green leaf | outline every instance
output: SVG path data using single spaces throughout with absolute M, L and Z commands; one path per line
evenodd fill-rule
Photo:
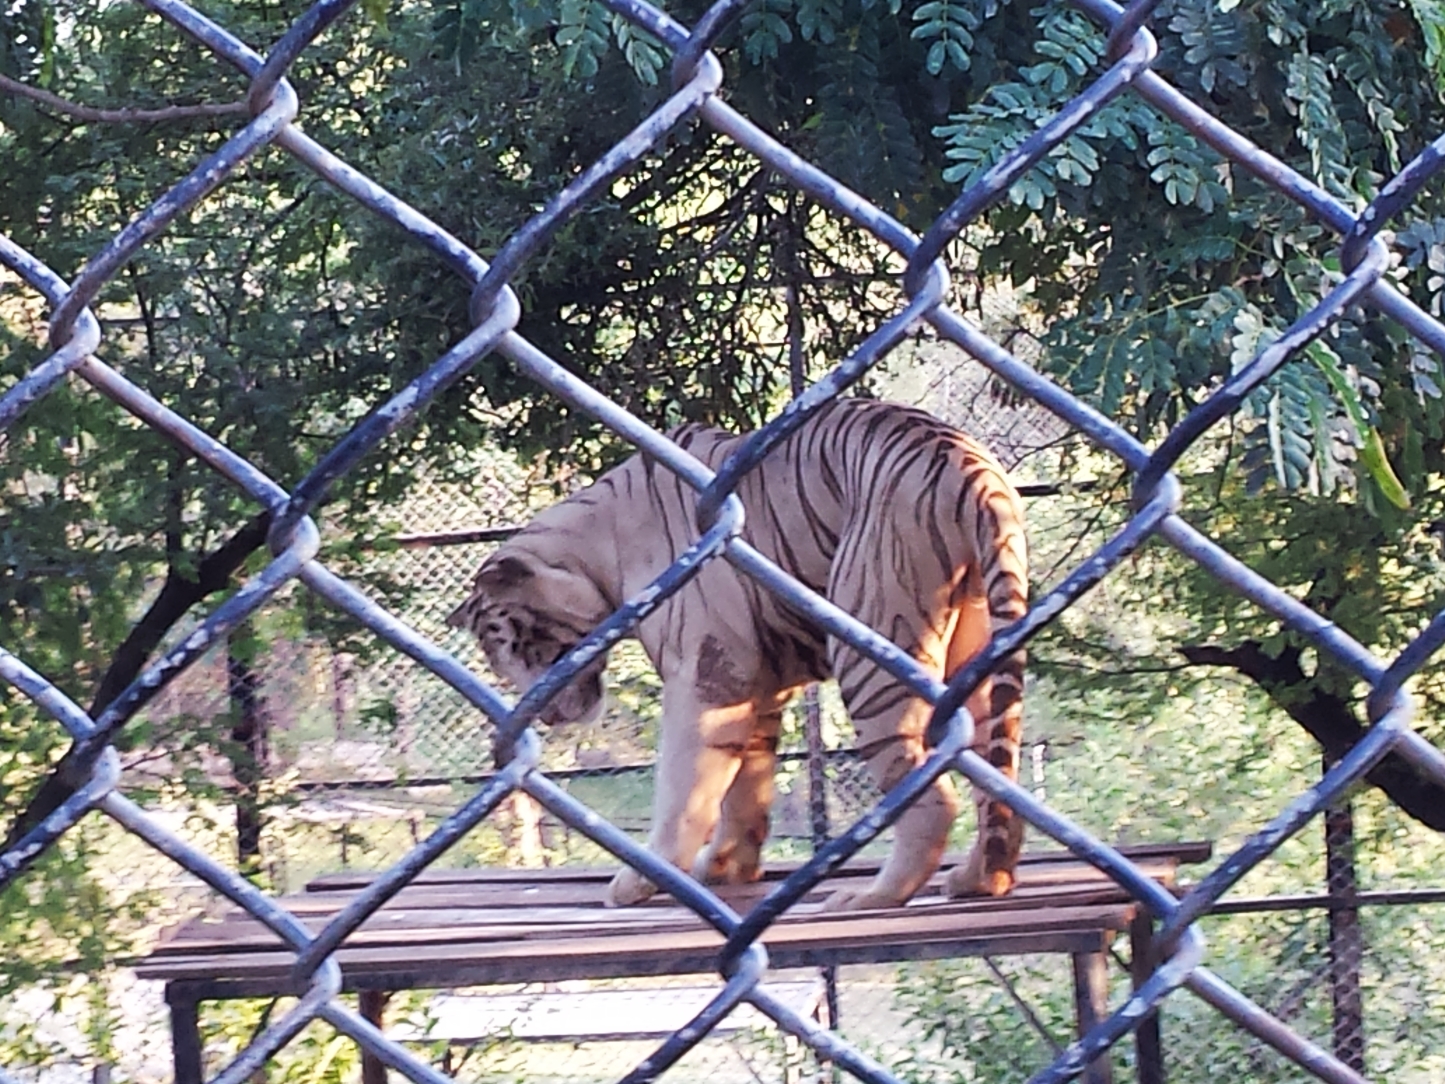
M 961 71 L 967 71 L 972 64 L 968 52 L 974 45 L 973 31 L 979 28 L 982 21 L 978 14 L 958 0 L 929 0 L 914 10 L 912 18 L 916 25 L 910 35 L 911 39 L 931 43 L 925 57 L 925 69 L 931 75 L 938 76 L 947 63 Z
M 562 47 L 564 75 L 569 78 L 576 77 L 589 79 L 597 74 L 601 57 L 608 47 L 609 13 L 599 0 L 561 0 L 561 24 L 555 36 L 556 43 Z
M 794 9 L 792 0 L 762 0 L 761 4 L 751 7 L 744 15 L 740 25 L 743 36 L 744 50 L 750 61 L 755 65 L 778 57 L 780 48 L 793 40 L 792 30 L 783 16 L 792 14 Z
M 1338 398 L 1363 444 L 1369 427 L 1363 405 L 1357 390 L 1346 377 L 1333 353 L 1322 343 L 1316 340 L 1307 345 L 1305 352 L 1318 366 Z
M 925 63 L 926 70 L 932 75 L 937 75 L 942 71 L 946 58 L 945 42 L 941 39 L 933 42 L 928 51 Z
M 1344 135 L 1344 125 L 1334 103 L 1331 73 L 1325 58 L 1301 49 L 1289 60 L 1286 90 L 1288 96 L 1296 105 L 1298 139 L 1309 152 L 1311 173 L 1317 180 L 1334 194 L 1346 198 L 1353 198 L 1355 174 Z
M 844 18 L 840 0 L 798 0 L 796 15 L 796 22 L 804 41 L 816 40 L 825 45 L 831 44 L 836 40 L 838 28 Z
M 1364 444 L 1360 451 L 1360 458 L 1370 476 L 1390 503 L 1403 511 L 1411 506 L 1410 496 L 1391 466 L 1384 448 L 1383 442 L 1377 430 L 1371 426 L 1368 431 Z
M 1445 4 L 1440 0 L 1408 0 L 1408 5 L 1422 34 L 1425 44 L 1425 64 L 1435 75 L 1438 90 L 1445 91 Z
M 387 30 L 387 13 L 390 6 L 390 0 L 362 0 L 361 7 L 364 14 L 377 28 L 383 31 Z
M 667 62 L 666 52 L 660 41 L 619 14 L 613 14 L 611 18 L 614 37 L 625 58 L 640 82 L 647 86 L 656 86 L 659 81 L 659 74 Z

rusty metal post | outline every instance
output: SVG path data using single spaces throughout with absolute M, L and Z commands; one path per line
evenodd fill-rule
M 1364 947 L 1359 911 L 1354 904 L 1358 894 L 1353 818 L 1350 798 L 1344 797 L 1326 809 L 1324 816 L 1326 860 L 1326 887 L 1330 902 L 1328 913 L 1328 949 L 1333 1051 L 1339 1060 L 1363 1075 L 1365 1071 L 1365 1038 L 1360 969 Z M 1333 765 L 1326 757 L 1325 771 Z
M 1107 954 L 1101 951 L 1072 954 L 1077 1035 L 1082 1036 L 1097 1023 L 1109 1016 L 1108 993 Z M 1112 1063 L 1110 1054 L 1106 1051 L 1086 1066 L 1080 1078 L 1086 1084 L 1113 1084 Z
M 371 990 L 362 990 L 359 994 L 360 1015 L 379 1030 L 384 1030 L 384 1022 L 385 1010 L 391 996 L 391 992 Z M 386 1065 L 374 1054 L 364 1048 L 362 1052 L 361 1075 L 362 1084 L 387 1084 L 388 1073 Z
M 1146 1015 L 1136 1030 L 1135 1043 L 1138 1084 L 1164 1084 L 1165 1079 L 1159 1011 L 1155 1010 Z M 1130 929 L 1131 953 L 1131 977 L 1135 990 L 1148 979 L 1155 965 L 1153 939 L 1155 920 L 1149 912 L 1140 907 L 1133 918 Z
M 175 1084 L 202 1084 L 204 1076 L 202 1055 L 203 1050 L 199 1029 L 199 1001 L 175 983 L 166 986 L 165 997 L 169 1009 L 174 1075 Z

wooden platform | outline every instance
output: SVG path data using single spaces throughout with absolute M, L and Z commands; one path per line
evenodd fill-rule
M 346 990 L 377 992 L 636 976 L 714 974 L 722 936 L 665 896 L 638 907 L 609 910 L 601 904 L 612 869 L 426 871 L 358 929 L 336 953 Z M 1106 876 L 1065 854 L 1026 855 L 1017 888 L 1005 900 L 946 900 L 939 895 L 939 876 L 904 908 L 845 914 L 821 914 L 821 900 L 848 881 L 872 877 L 877 862 L 853 862 L 771 926 L 763 939 L 774 969 L 970 956 L 1061 953 L 1073 956 L 1080 1026 L 1087 1026 L 1106 1003 L 1106 950 L 1120 932 L 1141 936 L 1137 906 Z M 155 951 L 135 966 L 138 977 L 166 981 L 172 1017 L 178 1083 L 200 1079 L 198 1004 L 203 1000 L 298 993 L 289 973 L 295 954 L 249 915 L 229 910 L 194 918 L 168 933 Z M 317 931 L 371 880 L 367 874 L 339 874 L 318 878 L 283 904 Z M 1179 864 L 1205 860 L 1210 844 L 1133 847 L 1125 850 L 1156 882 L 1172 887 Z M 794 866 L 776 866 L 756 885 L 729 887 L 721 895 L 744 913 Z

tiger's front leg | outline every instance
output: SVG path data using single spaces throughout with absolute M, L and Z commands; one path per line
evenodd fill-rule
M 659 857 L 682 870 L 691 870 L 717 825 L 725 796 L 738 774 L 752 735 L 754 714 L 751 703 L 719 708 L 699 704 L 691 691 L 680 694 L 671 692 L 665 683 L 663 717 L 660 734 L 654 792 L 653 821 L 647 848 Z M 637 903 L 651 897 L 658 889 L 642 875 L 630 867 L 622 869 L 609 884 L 606 901 L 611 907 Z
M 771 807 L 775 790 L 776 756 L 781 726 L 782 707 L 780 703 L 768 710 L 760 710 L 753 725 L 738 771 L 722 802 L 720 819 L 710 841 L 693 865 L 693 875 L 702 882 L 712 884 L 738 884 L 755 882 L 761 875 L 761 853 L 769 832 Z

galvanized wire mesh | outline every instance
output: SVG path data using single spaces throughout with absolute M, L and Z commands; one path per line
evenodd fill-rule
M 251 121 L 96 253 L 71 282 L 3 237 L 0 258 L 50 301 L 52 355 L 9 388 L 0 403 L 0 431 L 69 378 L 81 380 L 188 450 L 274 515 L 270 538 L 274 559 L 93 719 L 23 660 L 0 650 L 0 673 L 70 734 L 76 745 L 67 765 L 77 789 L 60 808 L 0 857 L 0 888 L 13 882 L 91 810 L 99 811 L 259 919 L 293 947 L 309 992 L 263 1027 L 216 1079 L 243 1081 L 315 1021 L 323 1021 L 413 1080 L 436 1081 L 444 1076 L 383 1035 L 338 999 L 342 975 L 330 954 L 358 925 L 463 834 L 520 791 L 691 907 L 728 939 L 717 966 L 727 983 L 711 1004 L 649 1059 L 649 1074 L 673 1064 L 737 1004 L 748 1001 L 835 1065 L 863 1080 L 892 1080 L 892 1072 L 854 1045 L 802 1018 L 759 988 L 769 968 L 758 938 L 773 920 L 838 863 L 867 843 L 941 773 L 956 770 L 1111 877 L 1162 919 L 1160 960 L 1132 997 L 1032 1076 L 1038 1081 L 1066 1080 L 1132 1030 L 1148 1008 L 1191 994 L 1309 1075 L 1328 1081 L 1358 1081 L 1358 1071 L 1292 1031 L 1283 1004 L 1272 1014 L 1211 970 L 1202 915 L 1391 749 L 1445 783 L 1445 756 L 1411 730 L 1405 682 L 1445 641 L 1445 613 L 1394 659 L 1383 660 L 1239 562 L 1177 515 L 1182 486 L 1171 470 L 1190 444 L 1356 303 L 1398 323 L 1437 352 L 1445 352 L 1445 328 L 1382 278 L 1390 253 L 1379 231 L 1437 171 L 1445 145 L 1436 142 L 1403 170 L 1359 216 L 1208 114 L 1149 69 L 1156 49 L 1144 23 L 1154 3 L 1138 2 L 1125 13 L 1107 0 L 1078 0 L 1077 7 L 1111 30 L 1108 71 L 958 198 L 921 238 L 777 143 L 720 98 L 721 66 L 708 50 L 740 2 L 721 0 L 692 32 L 642 0 L 606 0 L 609 9 L 660 39 L 674 53 L 674 92 L 658 110 L 561 192 L 488 261 L 328 153 L 293 124 L 302 106 L 285 73 L 307 45 L 351 6 L 351 0 L 319 0 L 264 58 L 179 0 L 145 0 L 148 7 L 250 78 Z M 1149 538 L 1161 539 L 1217 576 L 1371 688 L 1372 729 L 1317 785 L 1301 789 L 1264 829 L 1226 856 L 1182 899 L 1175 899 L 1118 853 L 969 751 L 973 722 L 960 708 L 978 677 L 1030 638 Z M 711 560 L 726 560 L 915 687 L 935 702 L 935 748 L 930 759 L 746 917 L 603 821 L 548 774 L 529 724 L 556 690 Z M 1134 516 L 945 687 L 930 682 L 896 647 L 802 587 L 739 539 L 743 511 L 731 488 L 780 439 L 886 355 L 921 320 L 1136 473 Z M 1060 390 L 947 306 L 948 269 L 940 258 L 950 240 L 1057 144 L 1120 94 L 1135 94 L 1339 234 L 1345 276 L 1309 313 L 1190 413 L 1151 451 L 1109 419 Z M 507 283 L 556 231 L 681 122 L 691 117 L 723 133 L 822 206 L 862 227 L 905 260 L 908 303 L 875 330 L 857 351 L 780 413 L 716 476 L 515 332 L 522 307 Z M 455 379 L 491 351 L 501 354 L 551 392 L 602 421 L 696 487 L 703 536 L 645 597 L 629 602 L 559 662 L 540 684 L 513 704 L 426 633 L 402 621 L 318 559 L 319 535 L 311 516 L 332 485 Z M 201 852 L 118 792 L 115 735 L 133 716 L 272 598 L 298 584 L 442 681 L 516 746 L 516 758 L 386 870 L 352 906 L 316 936 L 269 896 Z M 474 330 L 403 391 L 354 427 L 310 474 L 288 489 L 98 358 L 99 326 L 90 306 L 122 265 L 262 147 L 282 148 L 322 179 L 395 224 L 471 283 Z

